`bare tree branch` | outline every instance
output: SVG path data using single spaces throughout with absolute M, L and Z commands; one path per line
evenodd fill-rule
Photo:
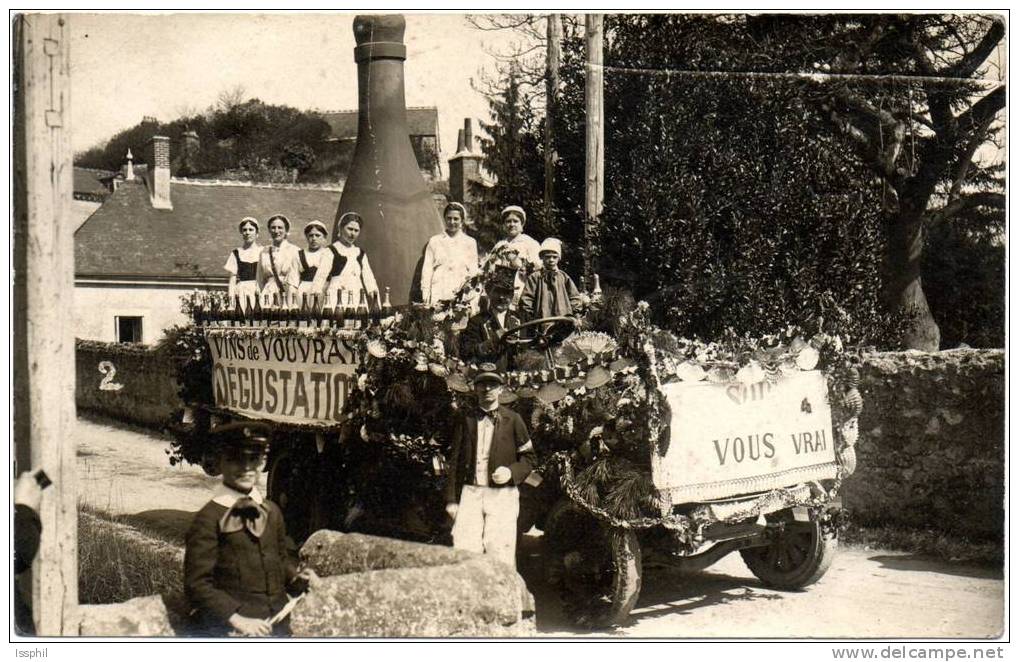
M 946 222 L 965 210 L 980 207 L 985 207 L 1001 211 L 1005 211 L 1005 197 L 1003 193 L 988 191 L 984 191 L 960 196 L 942 208 L 928 214 L 928 221 L 931 225 L 935 225 Z
M 978 45 L 970 50 L 961 60 L 948 70 L 944 71 L 942 75 L 953 77 L 971 77 L 995 50 L 1005 34 L 1004 24 L 999 19 L 994 19 L 989 29 L 983 36 Z

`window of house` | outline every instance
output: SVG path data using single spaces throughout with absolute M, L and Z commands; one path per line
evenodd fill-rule
M 142 343 L 142 322 L 143 318 L 140 316 L 116 316 L 117 342 L 126 343 Z

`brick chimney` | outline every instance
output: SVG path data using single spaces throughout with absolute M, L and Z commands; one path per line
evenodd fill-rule
M 450 199 L 464 204 L 477 202 L 470 198 L 470 181 L 480 179 L 480 165 L 483 158 L 482 155 L 474 152 L 472 120 L 465 117 L 464 128 L 458 132 L 458 142 L 457 151 L 449 161 L 449 181 Z
M 146 154 L 148 167 L 146 177 L 152 206 L 156 209 L 172 209 L 170 190 L 170 139 L 165 136 L 153 136 L 146 145 Z

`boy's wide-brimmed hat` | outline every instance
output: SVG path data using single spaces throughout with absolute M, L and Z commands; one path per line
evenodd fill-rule
M 271 429 L 267 425 L 260 423 L 239 421 L 224 424 L 213 428 L 210 433 L 215 443 L 225 452 L 264 453 L 267 448 L 271 435 Z
M 550 237 L 542 241 L 539 248 L 539 256 L 545 253 L 554 253 L 561 257 L 562 255 L 562 244 L 559 239 Z

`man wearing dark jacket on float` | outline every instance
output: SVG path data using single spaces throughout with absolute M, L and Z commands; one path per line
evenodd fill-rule
M 526 479 L 535 465 L 535 457 L 526 426 L 520 416 L 509 408 L 499 405 L 499 396 L 502 391 L 503 379 L 492 364 L 483 364 L 474 381 L 478 408 L 461 415 L 455 424 L 446 490 L 447 512 L 454 522 L 452 533 L 454 547 L 492 555 L 514 568 L 519 508 L 518 485 Z
M 469 363 L 493 363 L 499 372 L 506 372 L 512 359 L 510 348 L 501 341 L 506 330 L 519 326 L 518 320 L 509 310 L 513 295 L 512 282 L 506 283 L 499 281 L 487 288 L 488 309 L 470 318 L 460 338 L 460 358 Z

